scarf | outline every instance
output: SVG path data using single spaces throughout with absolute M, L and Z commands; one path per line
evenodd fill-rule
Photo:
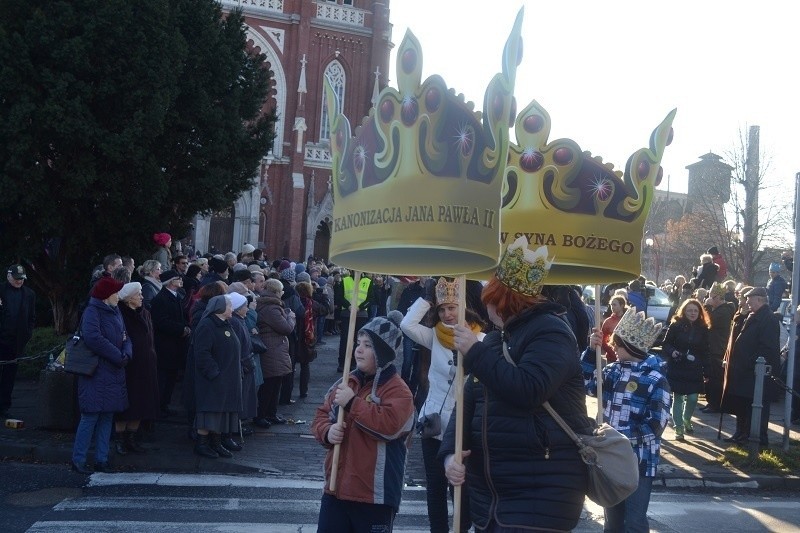
M 454 350 L 454 329 L 445 325 L 444 323 L 440 321 L 435 325 L 434 329 L 438 340 L 441 345 L 447 349 Z M 481 332 L 481 327 L 477 324 L 471 323 L 469 326 L 472 332 L 476 334 L 476 335 Z

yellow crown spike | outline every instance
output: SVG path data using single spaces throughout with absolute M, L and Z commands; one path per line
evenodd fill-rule
M 660 165 L 665 148 L 672 140 L 672 123 L 677 110 L 671 111 L 651 135 L 649 147 L 638 150 L 628 160 L 624 173 L 614 170 L 613 165 L 582 150 L 572 139 L 558 139 L 548 143 L 551 116 L 534 100 L 516 117 L 515 130 L 518 144 L 511 144 L 503 189 L 501 241 L 507 244 L 522 236 L 532 245 L 546 245 L 556 258 L 547 278 L 550 284 L 607 282 L 630 279 L 640 274 L 641 240 L 656 186 L 664 173 Z
M 343 115 L 331 116 L 331 141 L 334 207 L 330 255 L 333 262 L 363 271 L 386 271 L 411 275 L 445 274 L 454 275 L 480 271 L 495 267 L 500 253 L 500 193 L 508 157 L 510 127 L 515 117 L 514 88 L 516 67 L 520 60 L 522 11 L 520 10 L 504 50 L 501 72 L 494 76 L 485 93 L 482 113 L 473 111 L 474 105 L 447 87 L 441 76 L 433 75 L 422 81 L 422 48 L 412 32 L 407 32 L 398 50 L 397 63 L 398 90 L 388 86 L 382 90 L 378 100 L 352 136 L 349 122 Z M 326 102 L 329 110 L 336 110 L 334 92 L 326 82 Z

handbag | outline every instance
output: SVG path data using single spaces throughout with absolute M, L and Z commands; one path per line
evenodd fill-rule
M 447 392 L 437 413 L 424 414 L 421 419 L 416 423 L 416 430 L 421 438 L 434 438 L 439 436 L 442 434 L 441 413 L 451 390 L 454 378 L 449 381 L 450 382 Z
M 77 330 L 71 338 L 66 341 L 65 350 L 64 371 L 71 373 L 86 376 L 92 376 L 95 372 L 99 363 L 99 358 L 86 344 L 82 336 L 81 331 L 83 317 L 81 317 L 81 322 Z
M 627 437 L 606 423 L 599 425 L 591 435 L 580 435 L 574 432 L 564 420 L 556 412 L 547 401 L 542 405 L 559 425 L 576 444 L 582 459 L 588 468 L 588 487 L 587 496 L 596 503 L 604 507 L 612 507 L 623 501 L 639 487 L 639 470 L 638 459 Z
M 263 354 L 267 352 L 267 346 L 259 336 L 255 335 L 251 335 L 251 340 L 252 352 L 257 355 Z

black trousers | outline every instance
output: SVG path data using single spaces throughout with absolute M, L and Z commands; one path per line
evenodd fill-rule
M 277 415 L 277 410 L 283 376 L 265 377 L 263 384 L 259 387 L 258 394 L 258 407 L 257 412 L 259 418 L 275 418 Z
M 338 367 L 343 368 L 346 354 L 348 332 L 349 330 L 350 315 L 349 311 L 345 312 L 343 311 L 341 315 L 340 340 L 339 347 Z M 355 320 L 354 343 L 357 338 L 358 332 L 370 319 L 366 316 L 357 316 Z
M 7 411 L 11 405 L 11 399 L 15 381 L 18 365 L 16 362 L 11 363 L 10 361 L 15 361 L 16 357 L 0 352 L 0 377 L 0 413 Z

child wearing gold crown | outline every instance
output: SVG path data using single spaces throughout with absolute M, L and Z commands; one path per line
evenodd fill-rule
M 568 531 L 576 527 L 580 518 L 587 488 L 587 471 L 575 444 L 543 406 L 546 400 L 577 433 L 590 433 L 593 424 L 586 414 L 585 393 L 575 336 L 564 316 L 566 309 L 540 295 L 550 264 L 546 247 L 531 252 L 524 237 L 508 246 L 494 275 L 483 290 L 482 298 L 492 322 L 503 331 L 488 332 L 482 343 L 464 324 L 455 327 L 455 346 L 463 355 L 464 369 L 470 373 L 464 388 L 464 437 L 463 464 L 455 461 L 455 417 L 451 417 L 439 454 L 449 481 L 455 485 L 469 483 L 471 515 L 477 531 L 549 530 Z
M 663 327 L 632 307 L 627 310 L 612 333 L 612 343 L 615 347 L 618 360 L 602 368 L 603 412 L 604 421 L 629 438 L 639 459 L 640 469 L 639 486 L 635 492 L 619 504 L 604 510 L 605 518 L 604 531 L 647 532 L 649 528 L 647 513 L 653 480 L 656 473 L 660 455 L 661 436 L 668 422 L 671 400 L 669 384 L 665 375 L 665 365 L 658 356 L 648 353 Z M 597 396 L 596 347 L 602 344 L 603 334 L 596 328 L 590 338 L 590 345 L 582 355 L 582 363 L 586 389 L 591 396 Z
M 456 403 L 454 381 L 458 353 L 454 344 L 454 326 L 458 323 L 459 287 L 458 279 L 451 282 L 441 276 L 435 286 L 435 301 L 431 302 L 421 297 L 414 302 L 401 323 L 402 332 L 415 342 L 431 350 L 431 360 L 428 372 L 429 387 L 425 402 L 421 408 L 418 424 L 422 428 L 420 441 L 426 473 L 426 494 L 430 529 L 432 533 L 448 532 L 448 486 L 443 465 L 437 459 L 442 437 L 442 430 L 447 426 Z M 482 340 L 484 324 L 476 311 L 466 307 L 466 318 L 470 328 Z M 462 489 L 461 498 L 462 517 L 460 524 L 462 531 L 468 531 L 472 523 L 469 518 L 468 491 Z M 438 420 L 438 430 L 430 431 L 425 430 L 425 424 L 432 420 Z M 433 308 L 432 328 L 422 324 Z

